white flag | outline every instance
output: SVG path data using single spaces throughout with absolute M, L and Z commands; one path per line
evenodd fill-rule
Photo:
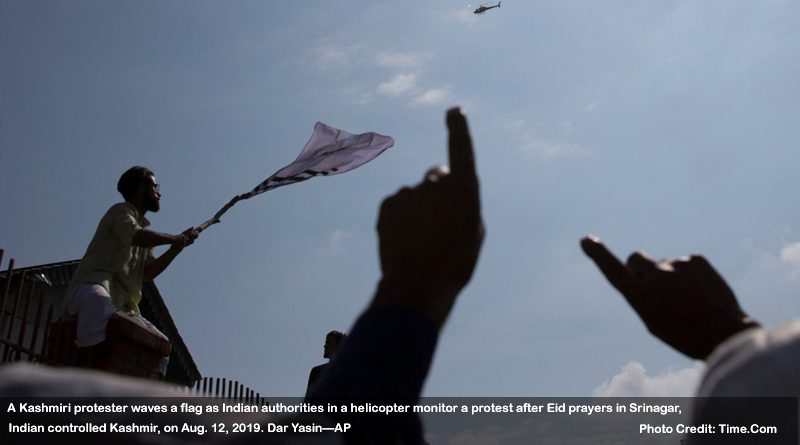
M 306 180 L 316 176 L 326 176 L 340 174 L 354 169 L 370 161 L 395 144 L 393 138 L 372 132 L 355 135 L 317 122 L 311 137 L 296 160 L 278 171 L 249 192 L 235 197 L 227 204 L 211 219 L 198 226 L 198 231 L 202 231 L 210 225 L 218 223 L 221 216 L 237 202 L 278 187 Z
M 370 161 L 395 144 L 391 137 L 371 132 L 355 135 L 329 126 L 317 121 L 313 134 L 298 157 L 294 162 L 275 173 L 248 193 L 242 195 L 242 200 L 278 187 L 306 180 L 316 176 L 325 176 L 343 173 L 354 169 Z

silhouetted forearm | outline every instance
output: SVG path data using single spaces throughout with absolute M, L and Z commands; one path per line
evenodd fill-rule
M 178 239 L 179 235 L 173 235 L 157 232 L 147 229 L 142 229 L 135 234 L 132 240 L 133 246 L 149 248 L 169 244 L 173 244 Z
M 166 269 L 182 250 L 182 249 L 171 247 L 167 251 L 145 267 L 144 274 L 144 281 L 152 281 Z

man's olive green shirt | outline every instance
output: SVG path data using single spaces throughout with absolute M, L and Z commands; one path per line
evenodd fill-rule
M 134 315 L 140 315 L 138 304 L 141 300 L 145 266 L 155 259 L 152 248 L 132 246 L 133 236 L 150 225 L 149 221 L 139 214 L 138 210 L 130 203 L 124 202 L 116 204 L 110 208 L 101 220 L 93 238 L 71 281 L 66 296 L 71 295 L 72 289 L 81 283 L 98 284 L 103 286 L 109 293 L 118 311 Z

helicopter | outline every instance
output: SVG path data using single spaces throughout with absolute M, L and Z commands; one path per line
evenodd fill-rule
M 497 8 L 501 7 L 500 6 L 500 2 L 499 0 L 497 5 L 487 6 L 489 4 L 485 5 L 482 5 L 477 9 L 474 12 L 474 14 L 482 15 L 483 14 L 490 9 Z

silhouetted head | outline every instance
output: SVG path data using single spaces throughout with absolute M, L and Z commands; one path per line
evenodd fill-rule
M 338 331 L 332 331 L 327 334 L 325 343 L 324 347 L 324 351 L 323 358 L 332 358 L 347 335 Z
M 146 211 L 158 212 L 160 208 L 160 199 L 161 195 L 159 185 L 156 181 L 153 172 L 145 167 L 139 166 L 135 166 L 126 171 L 120 178 L 118 182 L 117 189 L 122 195 L 126 202 L 136 205 Z

